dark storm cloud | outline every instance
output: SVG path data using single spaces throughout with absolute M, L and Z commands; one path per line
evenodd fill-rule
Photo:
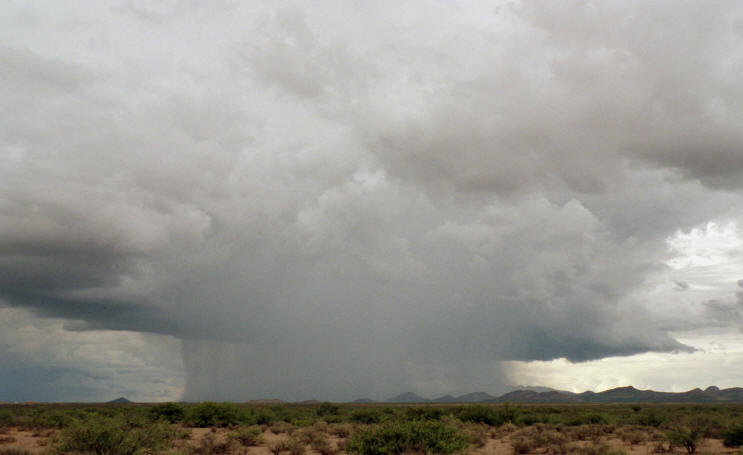
M 669 335 L 685 316 L 669 317 L 669 302 L 648 301 L 647 278 L 666 269 L 668 236 L 712 219 L 739 220 L 743 211 L 738 190 L 743 179 L 740 67 L 741 12 L 737 4 L 589 2 L 415 6 L 270 4 L 239 7 L 220 3 L 207 10 L 185 1 L 154 9 L 137 1 L 62 12 L 34 11 L 36 36 L 19 25 L 29 6 L 12 5 L 2 24 L 0 101 L 14 109 L 0 113 L 0 300 L 42 316 L 68 320 L 68 330 L 110 329 L 171 335 L 183 341 L 187 399 L 280 397 L 348 399 L 371 394 L 379 398 L 409 389 L 429 394 L 481 390 L 497 392 L 505 380 L 502 361 L 564 358 L 580 361 L 652 351 L 690 350 Z
M 56 367 L 4 365 L 0 372 L 0 380 L 4 385 L 0 395 L 0 402 L 15 402 L 28 401 L 41 402 L 58 401 L 61 396 L 66 397 L 70 401 L 90 401 L 91 395 L 91 386 L 89 382 L 82 380 L 80 371 L 71 367 Z

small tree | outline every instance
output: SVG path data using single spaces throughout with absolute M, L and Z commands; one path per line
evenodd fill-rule
M 678 426 L 666 434 L 666 438 L 673 448 L 674 445 L 684 447 L 687 451 L 687 453 L 691 454 L 695 452 L 697 443 L 701 440 L 706 430 L 706 428 L 700 426 L 688 427 Z

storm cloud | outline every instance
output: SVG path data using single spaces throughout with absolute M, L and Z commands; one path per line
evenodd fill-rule
M 438 4 L 257 2 L 121 2 L 70 5 L 7 3 L 0 24 L 0 134 L 0 303 L 42 319 L 61 320 L 69 333 L 144 333 L 152 350 L 163 336 L 181 341 L 186 399 L 352 399 L 370 395 L 380 398 L 408 390 L 428 395 L 503 390 L 508 380 L 503 361 L 566 359 L 576 362 L 647 352 L 691 351 L 672 334 L 693 325 L 720 326 L 722 307 L 703 297 L 683 306 L 652 292 L 653 279 L 673 282 L 668 237 L 710 222 L 735 223 L 743 219 L 743 9 L 735 2 L 527 2 Z M 12 358 L 19 376 L 50 377 L 41 366 Z

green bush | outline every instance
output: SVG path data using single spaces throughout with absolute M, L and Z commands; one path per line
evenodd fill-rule
M 52 428 L 61 429 L 71 425 L 75 420 L 67 413 L 56 411 L 37 410 L 33 413 L 28 424 L 34 428 Z
M 273 411 L 269 409 L 261 408 L 256 411 L 253 415 L 253 419 L 255 420 L 254 424 L 264 425 L 268 425 L 278 420 L 279 420 L 276 415 Z
M 646 412 L 639 412 L 634 420 L 636 424 L 644 426 L 658 427 L 664 423 L 668 419 L 666 415 L 660 412 L 651 409 Z
M 455 413 L 456 417 L 458 418 L 463 422 L 486 424 L 492 426 L 499 426 L 508 422 L 512 422 L 511 416 L 504 413 L 498 408 L 480 405 L 460 407 Z
M 234 453 L 236 443 L 234 439 L 228 437 L 226 440 L 218 439 L 215 434 L 210 432 L 204 435 L 199 444 L 190 448 L 189 455 L 229 455 Z
M 178 423 L 183 421 L 186 413 L 185 409 L 183 406 L 176 403 L 170 402 L 158 405 L 150 409 L 149 415 L 152 420 L 158 420 L 163 419 L 171 423 Z
M 691 428 L 678 426 L 666 433 L 666 440 L 673 446 L 681 446 L 685 448 L 689 454 L 694 453 L 696 449 L 696 445 L 703 437 L 705 429 L 700 427 Z
M 604 424 L 608 424 L 609 420 L 607 416 L 603 414 L 593 413 L 578 416 L 568 419 L 565 423 L 569 426 L 589 425 Z
M 353 422 L 365 424 L 373 424 L 380 423 L 383 419 L 381 413 L 375 410 L 369 409 L 363 409 L 353 413 L 350 418 Z
M 328 416 L 337 416 L 340 411 L 340 407 L 337 405 L 328 402 L 324 402 L 319 405 L 316 409 L 316 414 L 321 417 Z
M 260 427 L 254 426 L 239 429 L 237 432 L 228 435 L 229 438 L 234 439 L 240 442 L 243 446 L 247 447 L 256 446 L 262 442 L 263 438 L 262 432 Z
M 141 427 L 134 427 L 128 424 L 122 416 L 111 418 L 99 418 L 83 422 L 79 422 L 63 430 L 60 436 L 59 450 L 63 452 L 77 452 L 94 453 L 98 455 L 133 455 L 141 453 L 150 453 L 167 448 L 174 435 L 169 425 L 160 422 Z
M 380 425 L 376 425 L 360 430 L 349 439 L 345 447 L 346 452 L 361 455 L 396 455 L 410 453 L 437 454 L 449 454 L 461 451 L 467 447 L 467 436 L 454 427 L 435 421 L 387 422 Z
M 418 407 L 416 408 L 410 408 L 406 409 L 405 414 L 405 420 L 439 420 L 444 414 L 442 410 L 437 408 L 428 408 Z
M 743 423 L 740 423 L 728 429 L 722 433 L 723 439 L 723 444 L 727 447 L 735 447 L 743 445 Z
M 14 415 L 11 411 L 7 410 L 0 410 L 0 427 L 9 426 L 13 424 L 14 420 Z
M 246 414 L 242 412 L 236 405 L 229 403 L 204 402 L 196 405 L 189 409 L 186 413 L 185 422 L 194 427 L 224 427 L 236 425 L 240 423 L 252 423 Z

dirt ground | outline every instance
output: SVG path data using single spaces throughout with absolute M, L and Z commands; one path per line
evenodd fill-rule
M 26 450 L 32 455 L 51 453 L 57 432 L 53 430 L 34 431 L 9 428 L 0 432 L 0 455 L 8 448 Z M 613 448 L 622 450 L 629 455 L 646 455 L 656 453 L 670 453 L 683 454 L 687 451 L 680 447 L 674 448 L 672 452 L 667 452 L 668 444 L 660 441 L 649 441 L 633 445 L 616 438 L 603 438 L 592 441 L 572 441 L 567 444 L 575 447 L 595 444 L 606 444 Z M 206 439 L 218 443 L 227 441 L 229 430 L 205 428 L 188 428 L 186 437 L 175 441 L 174 448 L 186 449 L 203 446 Z M 496 437 L 488 436 L 483 447 L 470 449 L 469 453 L 473 455 L 514 455 L 513 441 L 516 435 L 510 434 Z M 263 441 L 257 447 L 245 447 L 234 443 L 229 453 L 236 455 L 272 455 L 269 447 L 278 441 L 289 439 L 288 433 L 274 433 L 267 429 L 263 433 Z M 738 449 L 724 447 L 721 441 L 716 439 L 704 439 L 698 446 L 696 454 L 733 454 L 740 453 Z M 342 447 L 344 439 L 331 435 L 326 435 L 332 447 Z M 549 452 L 543 447 L 525 453 L 543 454 Z M 307 446 L 306 455 L 321 455 Z M 659 443 L 663 446 L 664 452 L 659 452 Z M 345 453 L 339 450 L 338 455 Z

